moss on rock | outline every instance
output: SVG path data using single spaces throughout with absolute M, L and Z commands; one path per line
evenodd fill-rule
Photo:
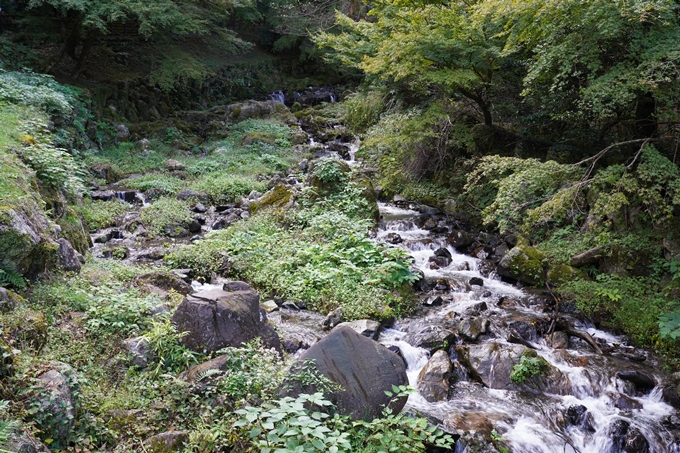
M 544 264 L 546 259 L 545 255 L 534 247 L 530 246 L 528 240 L 519 236 L 517 245 L 507 252 L 498 265 L 497 271 L 499 275 L 517 280 L 526 284 L 539 286 L 543 284 L 545 280 Z
M 546 281 L 552 286 L 558 286 L 571 281 L 577 280 L 588 279 L 587 275 L 582 271 L 566 264 L 558 264 L 550 267 L 547 273 Z
M 258 200 L 252 202 L 249 206 L 249 211 L 251 215 L 263 210 L 272 208 L 278 211 L 287 209 L 293 205 L 297 191 L 293 188 L 282 184 L 278 184 L 271 190 L 264 195 Z

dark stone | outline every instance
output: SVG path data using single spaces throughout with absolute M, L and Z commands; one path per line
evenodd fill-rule
M 586 407 L 582 405 L 576 405 L 574 406 L 570 406 L 567 410 L 567 420 L 571 425 L 576 426 L 585 431 L 591 433 L 596 432 L 592 424 L 592 415 L 588 411 Z
M 622 394 L 620 394 L 614 401 L 614 406 L 619 409 L 624 410 L 631 410 L 642 409 L 643 405 L 636 400 L 632 398 Z
M 231 292 L 236 291 L 252 291 L 252 288 L 246 282 L 240 281 L 230 281 L 232 282 L 228 282 L 223 285 L 223 290 Z
M 387 234 L 385 238 L 385 241 L 391 244 L 398 244 L 403 242 L 403 240 L 401 236 L 397 233 L 392 232 L 392 233 Z
M 449 390 L 449 380 L 451 376 L 452 368 L 452 364 L 447 352 L 442 349 L 434 353 L 434 354 L 420 372 L 418 376 L 417 385 L 418 392 L 428 401 L 433 402 L 443 401 L 447 399 Z
M 536 327 L 534 324 L 521 320 L 513 320 L 509 322 L 508 321 L 507 326 L 510 331 L 517 333 L 518 336 L 526 341 L 535 342 L 538 337 Z
M 455 230 L 447 237 L 447 242 L 452 246 L 458 250 L 464 249 L 469 246 L 474 242 L 474 238 L 466 232 L 462 230 Z
M 207 212 L 207 208 L 202 203 L 198 203 L 194 206 L 193 206 L 191 210 L 194 212 L 199 213 L 203 213 Z
M 41 374 L 37 381 L 42 390 L 38 403 L 42 417 L 41 428 L 44 434 L 52 438 L 54 446 L 67 447 L 67 440 L 76 420 L 76 409 L 67 375 L 74 372 L 71 367 L 65 364 L 58 364 L 61 371 L 53 369 Z
M 450 344 L 455 340 L 455 333 L 438 325 L 426 325 L 424 326 L 415 324 L 409 327 L 409 331 L 403 340 L 415 347 L 420 347 L 432 351 L 440 349 L 447 349 Z
M 447 257 L 433 255 L 429 257 L 428 261 L 433 264 L 430 266 L 437 266 L 434 268 L 447 267 L 450 263 L 450 259 L 446 258 Z
M 613 448 L 611 451 L 618 453 L 623 452 L 626 441 L 625 437 L 629 429 L 630 425 L 627 421 L 620 419 L 616 419 L 612 424 L 609 429 L 609 434 L 613 444 L 612 446 Z
M 438 306 L 442 305 L 443 301 L 443 298 L 439 295 L 436 296 L 427 298 L 427 299 L 422 302 L 422 305 L 427 306 Z
M 58 248 L 57 252 L 59 265 L 65 270 L 71 272 L 80 272 L 83 260 L 82 255 L 76 251 L 68 240 L 64 238 L 57 239 Z
M 334 329 L 339 329 L 343 327 L 348 327 L 352 329 L 356 332 L 364 336 L 373 340 L 377 340 L 380 333 L 381 328 L 381 324 L 379 322 L 371 320 L 355 320 L 357 321 L 345 322 L 341 323 Z
M 343 312 L 342 308 L 337 308 L 328 314 L 322 323 L 322 327 L 327 330 L 332 329 L 338 325 L 343 322 Z
M 484 284 L 484 282 L 482 278 L 476 277 L 474 277 L 469 280 L 469 284 L 472 285 L 483 286 Z
M 294 396 L 303 393 L 314 393 L 317 389 L 309 385 L 303 385 L 295 376 L 309 360 L 316 366 L 317 371 L 342 387 L 327 395 L 329 400 L 335 404 L 340 413 L 348 415 L 355 419 L 371 420 L 381 415 L 383 408 L 388 405 L 396 414 L 401 410 L 406 402 L 406 397 L 393 400 L 383 392 L 391 391 L 393 385 L 404 385 L 408 383 L 405 364 L 402 358 L 382 345 L 357 333 L 348 327 L 339 327 L 302 354 L 292 367 L 288 379 L 280 389 L 281 394 Z
M 443 257 L 450 261 L 452 259 L 452 255 L 448 249 L 444 248 L 440 248 L 434 251 L 434 255 L 437 256 Z
M 624 450 L 627 453 L 649 453 L 650 449 L 649 443 L 643 434 L 642 434 L 637 428 L 633 427 L 628 430 L 625 441 Z
M 187 225 L 187 229 L 192 233 L 200 233 L 201 231 L 201 225 L 199 221 L 195 219 L 194 219 Z
M 151 361 L 155 360 L 155 357 L 147 340 L 143 337 L 135 337 L 123 341 L 123 346 L 131 356 L 133 364 L 141 369 L 145 369 Z
M 199 200 L 205 203 L 209 198 L 207 194 L 203 192 L 198 192 L 191 190 L 181 190 L 176 196 L 177 199 L 184 200 L 192 199 Z M 199 210 L 195 212 L 200 212 Z
M 594 248 L 581 253 L 576 254 L 571 258 L 570 265 L 574 267 L 581 267 L 590 264 L 594 264 L 598 262 L 603 256 L 604 246 L 598 246 Z
M 162 271 L 156 271 L 140 275 L 134 278 L 132 284 L 138 287 L 145 287 L 149 284 L 167 291 L 173 290 L 182 295 L 187 295 L 194 292 L 193 287 L 176 274 L 172 272 Z
M 617 377 L 625 381 L 631 382 L 635 385 L 637 390 L 642 392 L 652 390 L 656 385 L 656 381 L 652 378 L 648 376 L 637 370 L 629 370 L 627 371 L 621 371 L 617 373 Z
M 475 317 L 467 317 L 462 320 L 458 326 L 458 330 L 459 334 L 467 340 L 472 341 L 476 341 L 478 337 L 482 334 L 487 332 L 489 325 L 489 320 L 485 318 Z
M 211 290 L 188 296 L 183 300 L 172 317 L 172 321 L 180 332 L 189 332 L 179 342 L 194 350 L 216 351 L 228 346 L 240 347 L 242 343 L 246 343 L 255 338 L 260 337 L 265 347 L 281 350 L 280 341 L 272 325 L 268 323 L 266 313 L 259 305 L 259 295 L 253 291 L 238 291 L 230 292 L 222 290 Z

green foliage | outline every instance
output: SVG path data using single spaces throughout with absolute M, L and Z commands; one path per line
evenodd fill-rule
M 538 357 L 532 357 L 524 354 L 520 356 L 520 362 L 515 364 L 509 378 L 515 383 L 520 384 L 528 379 L 541 373 L 542 359 Z
M 21 105 L 37 107 L 51 114 L 71 114 L 75 102 L 76 90 L 58 83 L 50 76 L 26 71 L 18 72 L 11 72 L 3 71 L 0 67 L 0 102 L 4 102 Z
M 198 363 L 198 354 L 179 343 L 179 340 L 187 334 L 185 333 L 179 333 L 176 328 L 169 319 L 161 320 L 152 319 L 150 329 L 142 335 L 142 338 L 147 341 L 157 361 L 156 365 L 151 372 L 156 375 L 162 372 L 180 372 L 185 370 L 190 366 Z
M 118 199 L 113 199 L 109 201 L 93 200 L 85 199 L 79 207 L 81 213 L 90 232 L 94 232 L 107 227 L 115 226 L 117 219 L 127 212 L 130 208 L 130 205 L 123 201 Z
M 267 188 L 264 182 L 257 181 L 252 177 L 235 174 L 228 172 L 214 172 L 201 176 L 189 187 L 193 190 L 204 192 L 210 196 L 212 202 L 216 204 L 224 204 L 236 202 L 254 190 L 259 191 L 263 191 Z
M 6 414 L 7 408 L 9 407 L 10 401 L 0 400 L 0 453 L 12 453 L 4 447 L 9 447 L 8 443 L 10 435 L 21 426 L 19 420 L 8 418 Z
M 12 269 L 0 267 L 0 286 L 4 286 L 11 285 L 17 288 L 26 288 L 26 282 L 21 274 Z
M 338 422 L 338 417 L 331 417 L 326 411 L 333 404 L 323 398 L 323 394 L 317 393 L 312 395 L 302 394 L 295 399 L 288 397 L 278 400 L 273 404 L 265 403 L 260 407 L 247 407 L 235 412 L 243 417 L 236 422 L 233 426 L 250 428 L 248 435 L 253 446 L 261 453 L 269 453 L 273 452 L 288 453 L 328 452 L 333 453 L 350 451 L 349 433 L 342 433 L 333 425 Z
M 168 228 L 180 228 L 192 221 L 191 212 L 186 202 L 170 197 L 164 197 L 159 199 L 141 211 L 141 219 L 145 226 L 148 232 L 150 237 L 159 236 L 166 234 Z
M 125 289 L 115 285 L 103 285 L 93 289 L 86 313 L 86 329 L 95 334 L 117 334 L 125 336 L 144 331 L 151 325 L 151 314 L 153 309 L 162 303 L 153 295 L 143 297 L 134 289 Z
M 377 123 L 380 119 L 381 114 L 387 109 L 387 101 L 385 96 L 378 92 L 372 92 L 365 94 L 361 93 L 353 94 L 344 101 L 347 111 L 344 117 L 344 122 L 355 131 L 360 132 L 364 132 Z
M 662 337 L 670 338 L 674 340 L 680 337 L 680 312 L 672 312 L 660 316 L 658 324 L 659 326 L 659 332 Z
M 181 179 L 173 176 L 160 173 L 152 173 L 139 176 L 134 178 L 130 178 L 125 181 L 125 186 L 131 189 L 136 189 L 142 191 L 153 189 L 157 190 L 161 194 L 172 195 L 179 191 L 185 184 Z

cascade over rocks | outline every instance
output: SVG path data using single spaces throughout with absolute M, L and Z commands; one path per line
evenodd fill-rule
M 172 321 L 180 332 L 189 332 L 179 342 L 194 350 L 216 351 L 228 346 L 239 347 L 257 337 L 261 338 L 263 346 L 281 351 L 281 343 L 272 325 L 268 323 L 266 313 L 259 305 L 260 296 L 255 292 L 249 289 L 232 291 L 214 289 L 193 294 L 184 299 L 172 317 Z
M 292 396 L 302 393 L 311 393 L 320 390 L 303 385 L 294 375 L 301 371 L 307 361 L 312 361 L 318 372 L 342 388 L 333 391 L 328 397 L 338 408 L 341 413 L 351 416 L 355 419 L 371 420 L 381 414 L 383 407 L 389 405 L 396 414 L 402 409 L 406 402 L 405 396 L 392 401 L 384 392 L 391 391 L 393 384 L 398 386 L 408 384 L 405 364 L 402 358 L 382 345 L 357 333 L 349 327 L 342 326 L 337 328 L 302 354 L 291 368 L 288 379 L 279 390 L 280 394 Z

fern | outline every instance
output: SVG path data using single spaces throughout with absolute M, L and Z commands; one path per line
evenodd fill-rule
M 11 285 L 17 288 L 26 288 L 26 282 L 23 276 L 19 273 L 13 270 L 0 268 L 0 286 Z
M 8 446 L 7 443 L 10 437 L 14 431 L 20 427 L 20 424 L 18 420 L 0 420 L 0 453 L 11 453 L 10 451 L 3 448 L 3 447 Z M 4 412 L 9 406 L 9 401 L 0 400 L 0 413 Z

